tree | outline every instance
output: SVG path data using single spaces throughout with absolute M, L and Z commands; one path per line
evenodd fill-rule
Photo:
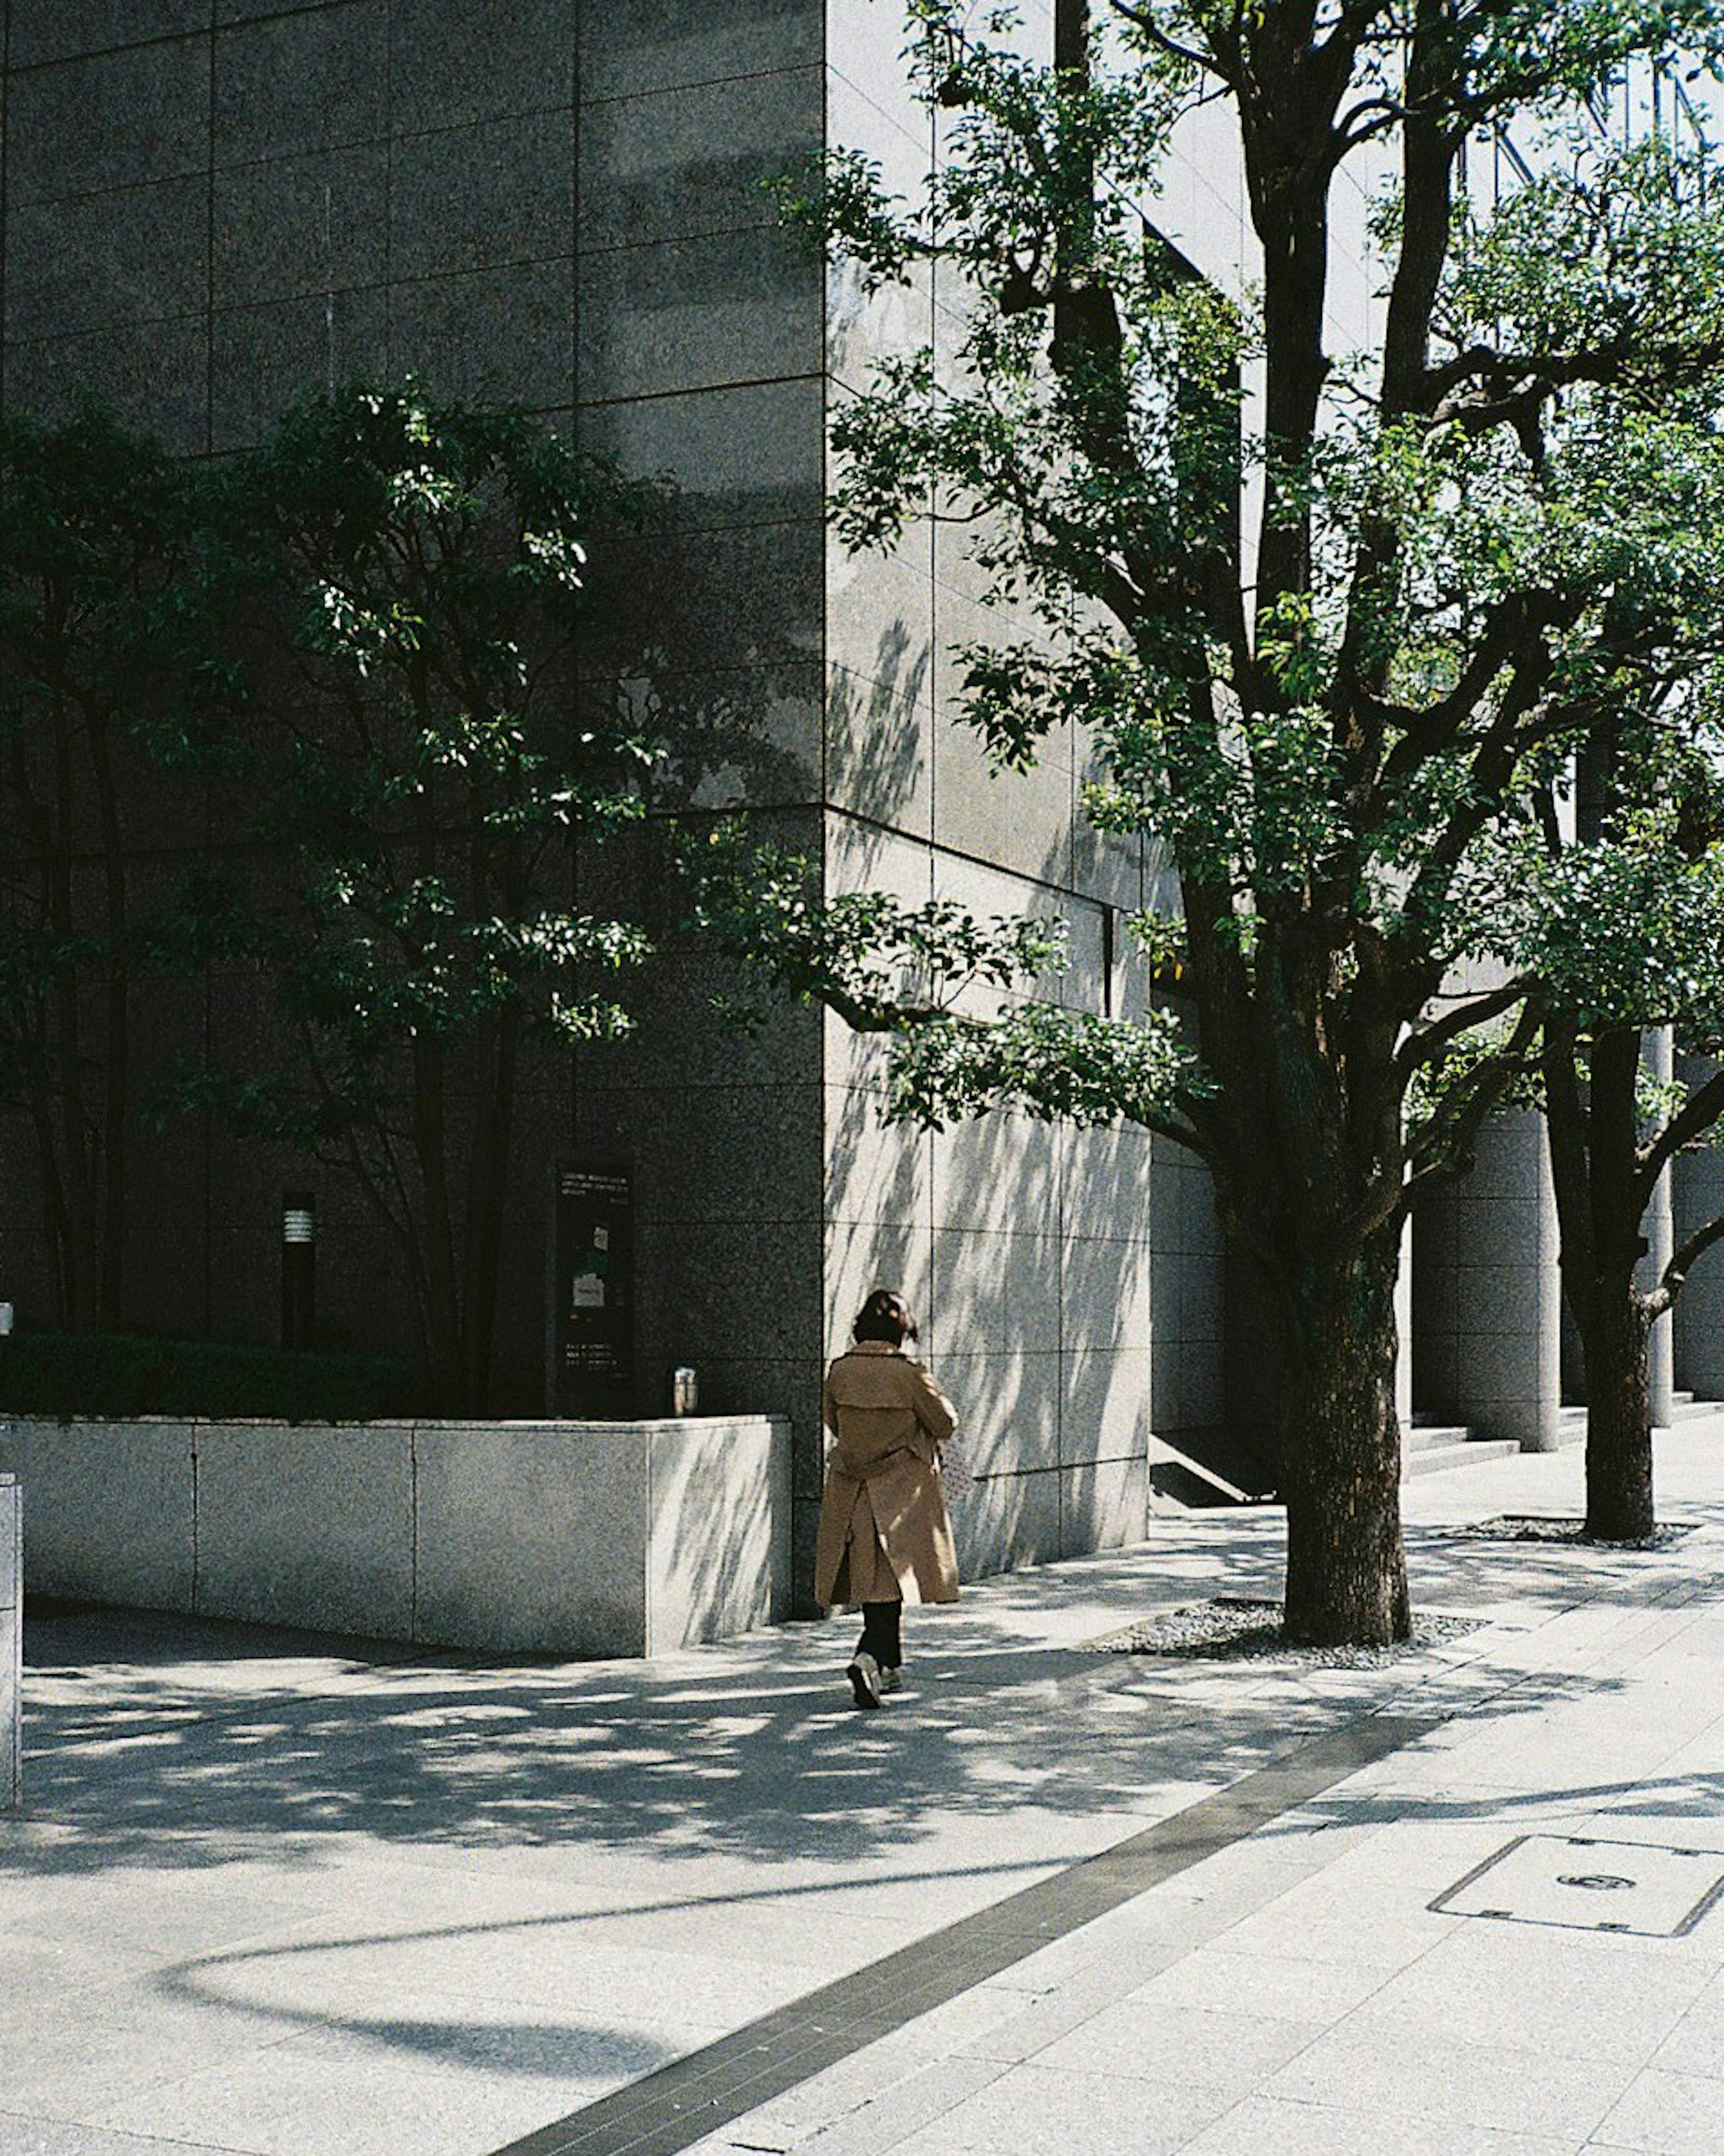
M 1716 210 L 1601 138 L 1558 151 L 1587 180 L 1570 209 L 1607 173 L 1618 222 L 1582 241 L 1593 274 L 1565 286 L 1566 263 L 1456 244 L 1494 221 L 1463 186 L 1467 141 L 1593 96 L 1632 58 L 1716 37 L 1711 0 L 1627 6 L 1573 0 L 1267 0 L 1249 9 L 1187 0 L 1056 0 L 1052 66 L 1023 59 L 1011 16 L 914 0 L 910 62 L 922 98 L 942 116 L 943 159 L 918 203 L 895 201 L 865 160 L 839 154 L 814 192 L 830 244 L 875 281 L 906 278 L 932 260 L 970 300 L 954 356 L 900 354 L 837 418 L 839 531 L 855 547 L 886 543 L 925 505 L 973 530 L 972 552 L 997 593 L 1034 608 L 1046 636 L 964 651 L 966 716 L 996 759 L 1019 763 L 1064 715 L 1085 721 L 1103 769 L 1087 808 L 1103 829 L 1152 833 L 1178 872 L 1179 914 L 1138 925 L 1195 1014 L 1194 1053 L 1164 1012 L 1136 1025 L 1021 1003 L 990 1014 L 955 1000 L 967 973 L 1009 963 L 1010 931 L 844 896 L 816 903 L 782 862 L 712 908 L 785 981 L 895 1039 L 895 1111 L 934 1122 L 1003 1101 L 1097 1122 L 1125 1114 L 1208 1163 L 1225 1233 L 1260 1286 L 1278 1353 L 1280 1471 L 1288 1512 L 1287 1629 L 1308 1640 L 1388 1641 L 1411 1623 L 1398 1509 L 1393 1292 L 1404 1219 L 1424 1186 L 1458 1169 L 1537 1034 L 1523 977 L 1456 970 L 1485 938 L 1488 855 L 1503 819 L 1576 749 L 1596 717 L 1583 683 L 1611 663 L 1615 624 L 1599 569 L 1655 516 L 1659 452 L 1706 466 L 1722 355 Z M 1261 285 L 1230 296 L 1187 273 L 1145 218 L 1171 131 L 1196 105 L 1222 100 L 1236 121 Z M 1345 168 L 1393 164 L 1378 223 L 1388 303 L 1379 349 L 1337 354 L 1327 341 L 1331 198 Z M 1568 414 L 1607 391 L 1638 413 L 1636 492 L 1604 487 Z M 1644 640 L 1677 651 L 1686 626 L 1678 609 L 1650 610 Z
M 1545 413 L 1521 421 L 1547 499 L 1568 511 L 1574 580 L 1589 579 L 1596 594 L 1583 641 L 1571 641 L 1551 701 L 1567 701 L 1574 760 L 1532 796 L 1527 827 L 1506 842 L 1485 943 L 1533 982 L 1543 1021 L 1540 1065 L 1560 1226 L 1563 1291 L 1582 1342 L 1588 1393 L 1587 1530 L 1603 1538 L 1640 1537 L 1654 1526 L 1647 1345 L 1650 1326 L 1677 1301 L 1690 1265 L 1724 1229 L 1704 1222 L 1653 1281 L 1637 1279 L 1648 1250 L 1643 1223 L 1660 1174 L 1724 1116 L 1724 1083 L 1704 1083 L 1691 1094 L 1650 1082 L 1646 1034 L 1671 1027 L 1698 1053 L 1716 1045 L 1724 1004 L 1724 865 L 1718 855 L 1719 673 L 1724 624 L 1716 535 L 1724 511 L 1724 467 L 1717 442 L 1719 229 L 1706 212 L 1706 171 L 1654 138 L 1609 157 L 1571 153 L 1506 203 L 1487 229 L 1465 228 L 1457 247 L 1453 304 L 1470 318 L 1512 316 L 1521 345 L 1556 351 L 1612 338 L 1626 363 L 1576 384 Z
M 140 902 L 136 885 L 152 763 L 172 756 L 203 703 L 219 693 L 196 571 L 197 478 L 94 406 L 52 426 L 17 412 L 0 413 L 0 1103 L 20 1118 L 32 1138 L 58 1322 L 78 1328 L 121 1322 L 129 1176 L 139 1107 L 134 1070 L 134 1004 L 140 973 L 147 970 L 159 894 Z
M 597 520 L 641 515 L 649 501 L 519 414 L 438 402 L 412 388 L 351 391 L 302 403 L 231 477 L 229 536 L 250 702 L 222 752 L 242 844 L 202 893 L 199 955 L 249 967 L 266 979 L 295 1053 L 271 1070 L 199 1073 L 185 1095 L 254 1132 L 300 1147 L 351 1177 L 390 1230 L 405 1260 L 422 1354 L 439 1407 L 472 1410 L 487 1396 L 521 1059 L 535 1029 L 565 1044 L 616 1036 L 630 1024 L 613 978 L 648 948 L 639 925 L 582 908 L 575 893 L 577 843 L 600 844 L 639 817 L 649 750 L 630 728 L 581 706 L 576 669 L 585 542 Z
M 1585 1532 L 1601 1540 L 1641 1539 L 1655 1527 L 1647 1341 L 1652 1323 L 1675 1309 L 1694 1262 L 1724 1234 L 1724 1214 L 1698 1223 L 1650 1280 L 1645 1220 L 1659 1179 L 1685 1149 L 1709 1142 L 1724 1114 L 1724 1074 L 1715 1073 L 1691 1088 L 1664 1081 L 1649 1066 L 1648 1034 L 1670 1027 L 1691 1054 L 1714 1058 L 1724 1037 L 1724 860 L 1713 804 L 1721 746 L 1704 709 L 1660 712 L 1649 697 L 1593 749 L 1574 819 L 1562 819 L 1547 803 L 1537 840 L 1513 852 L 1519 874 L 1503 896 L 1518 958 L 1537 975 L 1544 1020 L 1539 1060 L 1559 1221 L 1563 1291 L 1582 1344 L 1588 1403 Z

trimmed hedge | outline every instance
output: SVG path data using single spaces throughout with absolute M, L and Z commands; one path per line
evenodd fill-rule
M 276 1418 L 289 1421 L 359 1421 L 413 1414 L 417 1387 L 412 1367 L 398 1358 L 378 1354 L 321 1353 L 117 1335 L 26 1332 L 0 1337 L 0 1412 L 47 1417 L 131 1419 L 144 1415 L 180 1415 L 213 1419 Z

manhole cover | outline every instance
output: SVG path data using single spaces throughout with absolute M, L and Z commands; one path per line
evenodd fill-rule
M 1640 1936 L 1678 1937 L 1691 1932 L 1724 1895 L 1724 1851 L 1617 1842 L 1583 1837 L 1528 1835 L 1508 1843 L 1428 1906 L 1434 1912 Z

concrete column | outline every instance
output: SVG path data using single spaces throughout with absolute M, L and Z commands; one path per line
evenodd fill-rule
M 1668 1427 L 1674 1419 L 1674 1375 L 1673 1326 L 1668 1316 L 1654 1323 L 1648 1339 L 1650 1418 L 1654 1427 Z M 1642 1227 L 1650 1246 L 1639 1276 L 1646 1289 L 1655 1285 L 1674 1251 L 1671 1175 L 1667 1168 L 1656 1184 Z M 1672 1036 L 1668 1027 L 1648 1032 L 1643 1038 L 1643 1062 L 1650 1077 L 1658 1085 L 1669 1086 L 1672 1075 Z
M 1724 1399 L 1724 1241 L 1709 1249 L 1694 1265 L 1674 1315 L 1673 1358 L 1675 1384 L 1704 1399 Z M 1724 1150 L 1711 1147 L 1680 1156 L 1670 1171 L 1673 1240 L 1682 1240 L 1724 1213 Z M 1682 1058 L 1679 1071 L 1691 1092 L 1715 1075 L 1718 1065 L 1709 1058 Z
M 1475 1168 L 1467 1179 L 1426 1199 L 1420 1211 L 1417 1290 L 1422 1408 L 1485 1437 L 1515 1440 L 1526 1450 L 1552 1450 L 1559 1442 L 1561 1394 L 1561 1301 L 1557 1215 L 1542 1121 L 1534 1111 L 1521 1111 L 1496 1118 L 1480 1134 Z
M 1411 1425 L 1414 1405 L 1414 1320 L 1413 1235 L 1410 1219 L 1403 1226 L 1399 1269 L 1395 1296 L 1395 1312 L 1398 1344 L 1395 1393 L 1396 1413 L 1403 1435 Z

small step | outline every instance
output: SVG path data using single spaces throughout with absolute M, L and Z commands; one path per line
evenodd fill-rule
M 1402 1480 L 1519 1455 L 1521 1448 L 1515 1440 L 1464 1437 L 1458 1441 L 1441 1443 L 1430 1446 L 1412 1445 L 1403 1450 Z
M 1451 1447 L 1471 1441 L 1473 1433 L 1468 1427 L 1415 1416 L 1410 1424 L 1403 1425 L 1403 1455 Z

